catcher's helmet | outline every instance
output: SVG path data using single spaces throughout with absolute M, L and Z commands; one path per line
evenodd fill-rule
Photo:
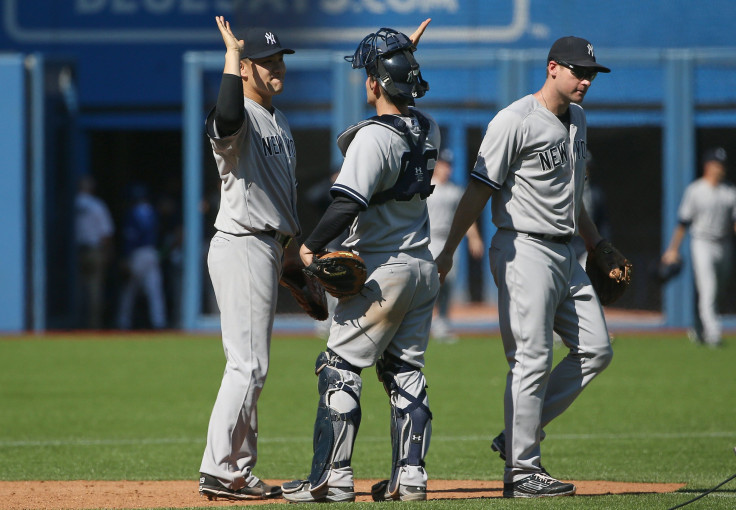
M 404 34 L 389 28 L 381 28 L 377 32 L 367 35 L 359 44 L 354 54 L 349 56 L 345 56 L 345 60 L 352 63 L 354 69 L 365 68 L 368 74 L 375 77 L 390 96 L 408 99 L 422 97 L 429 88 L 429 84 L 422 78 L 418 64 L 414 58 L 413 53 L 416 49 L 409 38 Z

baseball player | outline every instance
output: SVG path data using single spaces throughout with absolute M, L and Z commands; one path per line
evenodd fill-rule
M 257 458 L 257 402 L 266 378 L 269 364 L 269 349 L 285 246 L 300 230 L 296 212 L 296 156 L 293 138 L 286 117 L 272 105 L 272 98 L 283 91 L 285 68 L 283 55 L 295 52 L 282 46 L 276 34 L 268 29 L 247 29 L 242 40 L 236 38 L 224 17 L 216 17 L 226 48 L 224 71 L 216 106 L 207 116 L 206 127 L 222 183 L 220 207 L 215 222 L 216 232 L 211 241 L 208 257 L 208 265 L 221 317 L 222 340 L 227 363 L 209 423 L 207 442 L 200 469 L 199 492 L 210 498 L 239 499 L 276 497 L 282 493 L 280 487 L 266 484 L 253 473 Z
M 670 244 L 662 257 L 662 262 L 666 264 L 676 264 L 680 262 L 679 249 L 689 227 L 691 235 L 690 247 L 696 287 L 698 292 L 698 303 L 695 328 L 690 332 L 691 339 L 715 348 L 721 344 L 722 327 L 718 311 L 718 303 L 722 296 L 727 284 L 733 262 L 733 235 L 736 230 L 736 187 L 725 180 L 727 164 L 727 152 L 721 147 L 707 149 L 702 158 L 703 176 L 687 186 L 678 210 L 679 222 L 674 230 Z
M 386 28 L 364 37 L 351 59 L 353 68 L 366 68 L 366 98 L 378 115 L 350 127 L 338 137 L 338 144 L 345 157 L 341 170 L 331 189 L 334 200 L 299 251 L 305 266 L 348 226 L 351 231 L 342 245 L 363 257 L 367 267 L 367 281 L 361 293 L 339 299 L 325 350 L 317 356 L 316 367 L 320 397 L 315 428 L 313 465 L 308 479 L 282 484 L 284 497 L 291 502 L 324 502 L 353 501 L 355 497 L 351 457 L 361 418 L 361 370 L 374 365 L 390 399 L 393 459 L 390 479 L 372 486 L 373 500 L 425 500 L 427 479 L 424 463 L 431 432 L 431 418 L 423 369 L 434 303 L 439 287 L 438 273 L 429 248 L 429 222 L 425 198 L 431 193 L 431 176 L 440 143 L 440 129 L 434 120 L 410 105 L 428 89 L 413 55 L 417 39 Z
M 572 495 L 576 489 L 573 484 L 561 482 L 548 474 L 540 464 L 540 442 L 543 437 L 543 427 L 569 407 L 585 386 L 611 362 L 612 350 L 602 307 L 586 273 L 578 262 L 570 239 L 579 232 L 590 251 L 603 240 L 584 208 L 582 197 L 586 154 L 586 117 L 580 105 L 597 73 L 611 71 L 596 62 L 593 47 L 587 40 L 570 36 L 555 41 L 548 55 L 546 79 L 541 89 L 518 100 L 499 112 L 488 125 L 469 184 L 457 209 L 446 244 L 436 261 L 442 279 L 452 267 L 452 255 L 466 231 L 492 196 L 492 219 L 497 228 L 489 252 L 491 269 L 498 291 L 499 324 L 509 369 L 504 399 L 505 429 L 492 443 L 506 461 L 503 497 L 530 497 Z M 569 350 L 568 355 L 553 369 L 553 331 L 557 332 Z

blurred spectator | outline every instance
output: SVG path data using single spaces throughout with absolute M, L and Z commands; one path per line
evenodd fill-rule
M 450 181 L 452 171 L 453 155 L 451 150 L 443 149 L 434 168 L 432 182 L 435 186 L 433 193 L 427 199 L 427 205 L 429 213 L 431 238 L 429 247 L 433 257 L 439 255 L 447 238 L 455 211 L 464 191 L 462 188 Z M 449 312 L 455 279 L 454 268 L 446 277 L 440 288 L 435 307 L 436 313 L 431 325 L 431 335 L 437 342 L 453 342 L 457 340 L 450 326 Z M 484 246 L 477 225 L 473 224 L 466 234 L 469 252 L 473 258 L 478 259 L 483 256 Z
M 719 301 L 723 296 L 733 264 L 733 239 L 736 228 L 736 187 L 725 180 L 728 160 L 726 151 L 720 147 L 707 149 L 702 159 L 703 175 L 686 188 L 678 211 L 678 223 L 673 232 L 671 242 L 661 258 L 663 264 L 677 264 L 680 260 L 679 249 L 689 227 L 691 236 L 690 248 L 698 300 L 695 326 L 688 334 L 693 341 L 714 347 L 721 345 L 722 325 L 718 310 Z
M 149 199 L 147 189 L 142 185 L 134 185 L 131 189 L 131 198 L 132 204 L 126 214 L 122 228 L 124 265 L 124 273 L 126 277 L 120 299 L 118 315 L 118 327 L 124 330 L 131 329 L 135 304 L 139 291 L 142 289 L 147 299 L 150 324 L 153 329 L 160 329 L 166 327 L 166 318 L 162 276 L 158 252 L 156 248 L 158 231 L 158 219 L 156 211 Z
M 181 328 L 181 309 L 183 266 L 183 232 L 181 204 L 181 187 L 179 178 L 170 178 L 166 184 L 166 188 L 157 201 L 157 210 L 160 220 L 161 243 L 160 248 L 160 259 L 164 267 L 162 267 L 166 308 L 168 315 L 170 327 Z
M 77 311 L 79 324 L 92 329 L 101 329 L 104 324 L 107 267 L 112 255 L 112 237 L 114 233 L 114 225 L 107 205 L 95 195 L 95 182 L 92 176 L 82 176 L 78 184 L 78 192 L 75 199 L 75 234 L 77 250 Z

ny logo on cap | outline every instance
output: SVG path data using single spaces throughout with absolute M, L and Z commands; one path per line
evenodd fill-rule
M 269 32 L 268 31 L 265 35 L 266 41 L 269 44 L 276 44 L 276 39 L 273 33 Z
M 594 57 L 594 50 L 592 44 L 589 43 L 587 46 L 587 50 L 590 56 L 593 57 Z

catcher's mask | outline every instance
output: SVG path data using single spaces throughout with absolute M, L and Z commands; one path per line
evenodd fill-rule
M 365 68 L 368 75 L 375 77 L 390 96 L 408 99 L 421 98 L 429 88 L 429 84 L 422 78 L 418 64 L 413 55 L 416 48 L 405 34 L 389 28 L 381 28 L 377 32 L 369 34 L 360 42 L 354 54 L 350 56 L 345 56 L 345 60 L 352 63 L 354 69 Z

